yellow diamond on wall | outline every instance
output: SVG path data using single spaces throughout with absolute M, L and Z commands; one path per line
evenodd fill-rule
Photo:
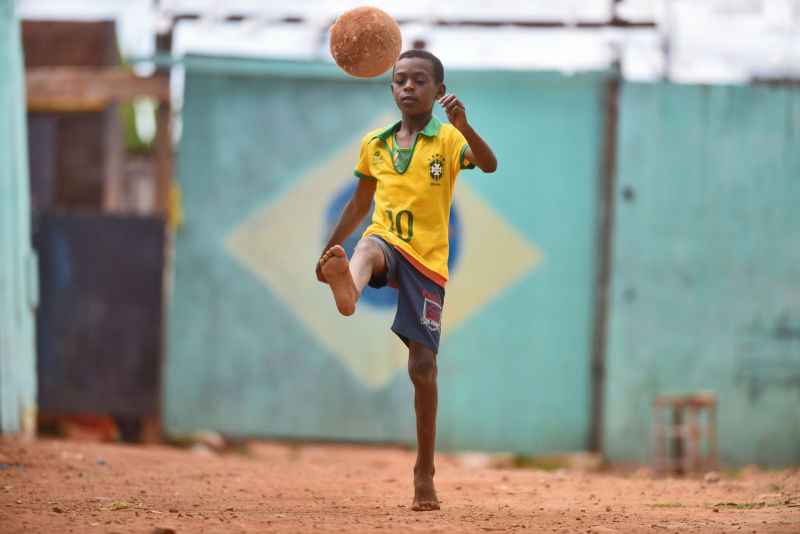
M 381 387 L 406 365 L 407 349 L 389 329 L 394 316 L 394 309 L 372 307 L 362 304 L 354 316 L 344 318 L 337 313 L 329 287 L 316 281 L 314 269 L 326 239 L 325 213 L 331 199 L 355 179 L 353 171 L 359 152 L 359 140 L 355 140 L 299 179 L 291 189 L 251 215 L 228 236 L 225 245 L 230 254 L 268 287 L 324 346 L 336 355 L 360 381 L 372 387 Z M 456 200 L 462 220 L 461 259 L 447 286 L 442 331 L 444 338 L 501 292 L 512 285 L 537 265 L 542 257 L 539 249 L 508 224 L 461 179 L 457 187 Z M 393 121 L 392 116 L 385 116 L 376 125 L 376 129 Z

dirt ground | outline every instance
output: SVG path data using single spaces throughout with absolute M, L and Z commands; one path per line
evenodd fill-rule
M 440 512 L 417 513 L 410 510 L 410 480 L 413 452 L 395 448 L 330 445 L 295 445 L 254 442 L 236 452 L 220 454 L 161 446 L 133 446 L 52 440 L 30 442 L 0 441 L 0 532 L 154 533 L 235 532 L 553 532 L 620 533 L 657 531 L 800 533 L 800 469 L 765 472 L 754 469 L 722 475 L 720 481 L 657 479 L 642 471 L 632 474 L 590 473 L 568 470 L 503 469 L 472 466 L 460 456 L 439 455 L 437 479 L 442 508 Z

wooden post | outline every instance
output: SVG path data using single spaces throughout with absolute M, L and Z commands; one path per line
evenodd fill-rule
M 616 161 L 621 70 L 619 60 L 615 60 L 609 78 L 604 82 L 603 115 L 604 127 L 600 147 L 602 152 L 597 184 L 600 216 L 595 239 L 599 247 L 598 260 L 595 276 L 595 299 L 594 306 L 595 316 L 593 328 L 590 366 L 590 426 L 588 447 L 590 451 L 603 454 L 603 438 L 605 395 L 606 350 L 610 307 L 610 292 L 613 256 L 613 239 L 615 208 L 616 170 Z
M 108 213 L 121 212 L 122 208 L 125 183 L 124 184 L 125 174 L 124 170 L 125 162 L 124 133 L 118 120 L 119 112 L 119 105 L 113 104 L 102 113 L 107 135 L 103 141 L 104 147 L 103 151 L 107 158 L 105 162 L 103 196 L 103 211 Z
M 157 113 L 156 146 L 157 208 L 163 217 L 165 234 L 164 249 L 164 266 L 162 290 L 162 322 L 158 327 L 161 331 L 162 346 L 161 354 L 163 370 L 167 351 L 166 334 L 166 322 L 169 311 L 170 285 L 172 280 L 169 274 L 172 270 L 174 248 L 173 241 L 174 237 L 170 217 L 173 170 L 172 156 L 171 101 L 169 97 L 160 102 Z M 159 394 L 157 415 L 145 422 L 145 439 L 157 439 L 162 433 L 163 396 Z M 171 56 L 173 42 L 174 18 L 170 24 L 168 31 L 156 33 L 156 54 Z M 157 69 L 157 74 L 169 80 L 171 69 L 163 66 Z M 156 8 L 160 9 L 160 0 L 155 0 Z M 159 373 L 159 383 L 163 381 L 163 373 Z M 159 391 L 164 391 L 160 386 Z
M 157 211 L 166 221 L 168 214 L 171 190 L 171 184 L 173 168 L 172 163 L 171 114 L 170 103 L 161 101 L 157 110 L 155 143 L 156 207 Z

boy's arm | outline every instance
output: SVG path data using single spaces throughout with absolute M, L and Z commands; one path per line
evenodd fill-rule
M 360 178 L 355 192 L 344 208 L 338 222 L 335 226 L 327 243 L 323 250 L 323 254 L 334 245 L 342 244 L 347 237 L 357 228 L 369 211 L 374 195 L 377 183 L 376 179 L 370 178 Z M 325 282 L 319 262 L 317 262 L 316 271 L 317 279 L 321 282 Z
M 464 136 L 468 144 L 468 148 L 465 152 L 465 157 L 470 161 L 474 163 L 483 171 L 487 173 L 493 173 L 497 168 L 497 161 L 493 152 L 489 146 L 473 128 L 469 124 L 466 117 L 465 107 L 457 97 L 451 93 L 441 98 L 440 103 L 447 113 L 448 119 L 452 125 L 458 129 Z

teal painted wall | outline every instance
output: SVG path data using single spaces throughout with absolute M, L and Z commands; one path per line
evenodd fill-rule
M 353 319 L 338 318 L 326 287 L 314 281 L 313 268 L 328 232 L 329 219 L 352 183 L 360 136 L 397 118 L 387 80 L 353 81 L 331 67 L 274 62 L 189 58 L 178 172 L 184 200 L 185 225 L 177 232 L 164 395 L 165 425 L 172 435 L 208 428 L 231 434 L 413 442 L 414 430 L 411 387 L 405 371 L 405 349 L 389 330 L 392 312 L 376 303 L 363 303 Z M 460 174 L 456 201 L 459 251 L 446 297 L 444 337 L 440 355 L 440 445 L 444 447 L 544 453 L 585 448 L 589 407 L 588 368 L 593 308 L 594 234 L 603 77 L 599 75 L 568 77 L 548 73 L 448 72 L 448 86 L 466 102 L 469 119 L 495 149 L 501 166 L 494 176 L 471 171 Z
M 495 175 L 483 175 L 476 170 L 463 179 L 500 214 L 541 250 L 541 261 L 516 284 L 491 301 L 445 341 L 441 361 L 441 443 L 454 448 L 518 451 L 539 454 L 586 449 L 589 421 L 589 368 L 596 260 L 594 240 L 597 211 L 597 187 L 601 138 L 604 77 L 600 75 L 569 77 L 554 73 L 465 73 L 451 82 L 450 88 L 466 103 L 468 116 L 496 151 L 500 167 Z M 500 245 L 495 263 L 513 262 L 513 248 Z M 473 284 L 482 285 L 486 280 L 474 279 Z
M 658 394 L 711 389 L 719 395 L 719 439 L 722 461 L 728 464 L 759 463 L 774 465 L 800 463 L 800 196 L 800 92 L 797 88 L 680 86 L 624 84 L 621 99 L 613 276 L 607 361 L 605 439 L 608 455 L 615 460 L 647 460 L 651 401 Z M 632 189 L 633 199 L 625 201 L 623 189 Z
M 37 281 L 35 257 L 31 247 L 27 147 L 25 116 L 24 80 L 19 24 L 15 16 L 13 0 L 0 0 L 0 432 L 17 432 L 23 427 L 23 421 L 34 413 L 36 388 L 33 314 L 37 297 L 36 293 Z

